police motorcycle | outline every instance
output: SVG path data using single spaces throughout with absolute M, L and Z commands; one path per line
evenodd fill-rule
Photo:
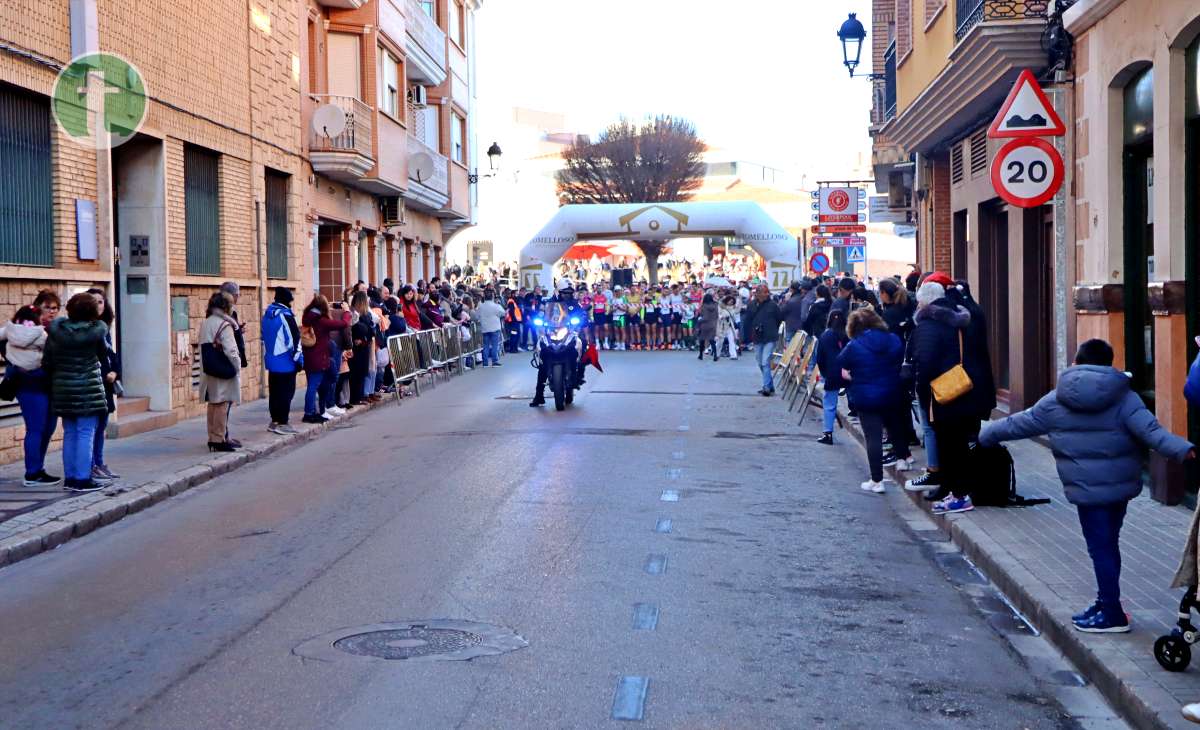
M 531 364 L 538 372 L 536 395 L 529 405 L 534 408 L 545 404 L 545 388 L 548 384 L 552 393 L 556 410 L 562 411 L 573 402 L 574 393 L 582 384 L 582 371 L 581 360 L 585 351 L 585 345 L 579 333 L 584 323 L 583 315 L 570 296 L 570 289 L 560 289 L 560 297 L 550 303 L 545 314 L 537 315 L 533 322 L 539 333 Z

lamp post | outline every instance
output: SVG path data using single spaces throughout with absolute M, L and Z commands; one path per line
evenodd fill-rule
M 468 174 L 468 184 L 477 184 L 481 178 L 487 178 L 494 177 L 499 172 L 501 159 L 503 153 L 497 142 L 493 142 L 487 151 L 490 172 L 480 175 L 476 172 Z
M 860 62 L 863 43 L 867 36 L 865 28 L 857 18 L 853 11 L 840 27 L 837 33 L 843 48 L 844 65 L 848 68 L 851 78 L 867 78 L 871 80 L 879 80 L 884 78 L 884 74 L 855 74 L 856 69 Z

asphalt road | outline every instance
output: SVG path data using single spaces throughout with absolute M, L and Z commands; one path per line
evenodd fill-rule
M 583 728 L 613 726 L 614 696 L 622 677 L 646 677 L 643 726 L 659 728 L 1059 728 L 1073 725 L 883 498 L 858 490 L 865 469 L 855 448 L 818 446 L 799 432 L 779 401 L 754 396 L 757 374 L 749 362 L 700 363 L 686 353 L 605 353 L 606 374 L 594 376 L 568 413 L 525 407 L 534 375 L 520 356 L 429 390 L 419 399 L 375 411 L 296 451 L 249 466 L 77 541 L 0 571 L 0 726 L 9 728 Z M 299 646 L 335 631 L 384 622 L 464 619 L 512 629 L 528 647 L 468 661 L 384 661 Z

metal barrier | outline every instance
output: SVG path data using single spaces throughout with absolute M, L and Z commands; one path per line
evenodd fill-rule
M 448 367 L 452 366 L 459 375 L 465 373 L 461 324 L 443 325 L 442 334 L 444 345 L 444 353 Z
M 411 383 L 417 396 L 421 395 L 420 380 L 421 376 L 429 376 L 432 384 L 439 373 L 449 379 L 455 374 L 464 374 L 466 357 L 475 357 L 482 353 L 482 334 L 479 323 L 468 323 L 469 338 L 464 340 L 461 325 L 446 325 L 440 328 L 406 333 L 387 338 L 390 364 L 396 385 L 397 402 L 403 399 L 403 386 Z
M 420 376 L 427 372 L 420 366 L 420 357 L 415 334 L 410 333 L 388 337 L 387 344 L 391 361 L 390 365 L 396 385 L 396 393 L 398 401 L 403 398 L 403 385 L 412 382 L 414 386 L 416 395 L 420 396 Z
M 439 328 L 419 332 L 417 336 L 425 357 L 424 366 L 432 377 L 440 373 L 449 379 L 449 371 L 447 359 L 445 353 L 445 346 L 443 330 Z

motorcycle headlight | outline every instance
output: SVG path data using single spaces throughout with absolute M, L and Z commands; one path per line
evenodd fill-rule
M 578 317 L 573 317 L 571 318 L 570 319 L 570 324 L 575 325 L 580 325 L 580 321 Z
M 569 333 L 569 328 L 561 327 L 551 334 L 551 340 L 557 342 L 563 341 L 567 337 Z
M 538 318 L 534 320 L 533 324 L 536 326 L 540 327 L 544 325 L 544 320 L 540 318 Z

